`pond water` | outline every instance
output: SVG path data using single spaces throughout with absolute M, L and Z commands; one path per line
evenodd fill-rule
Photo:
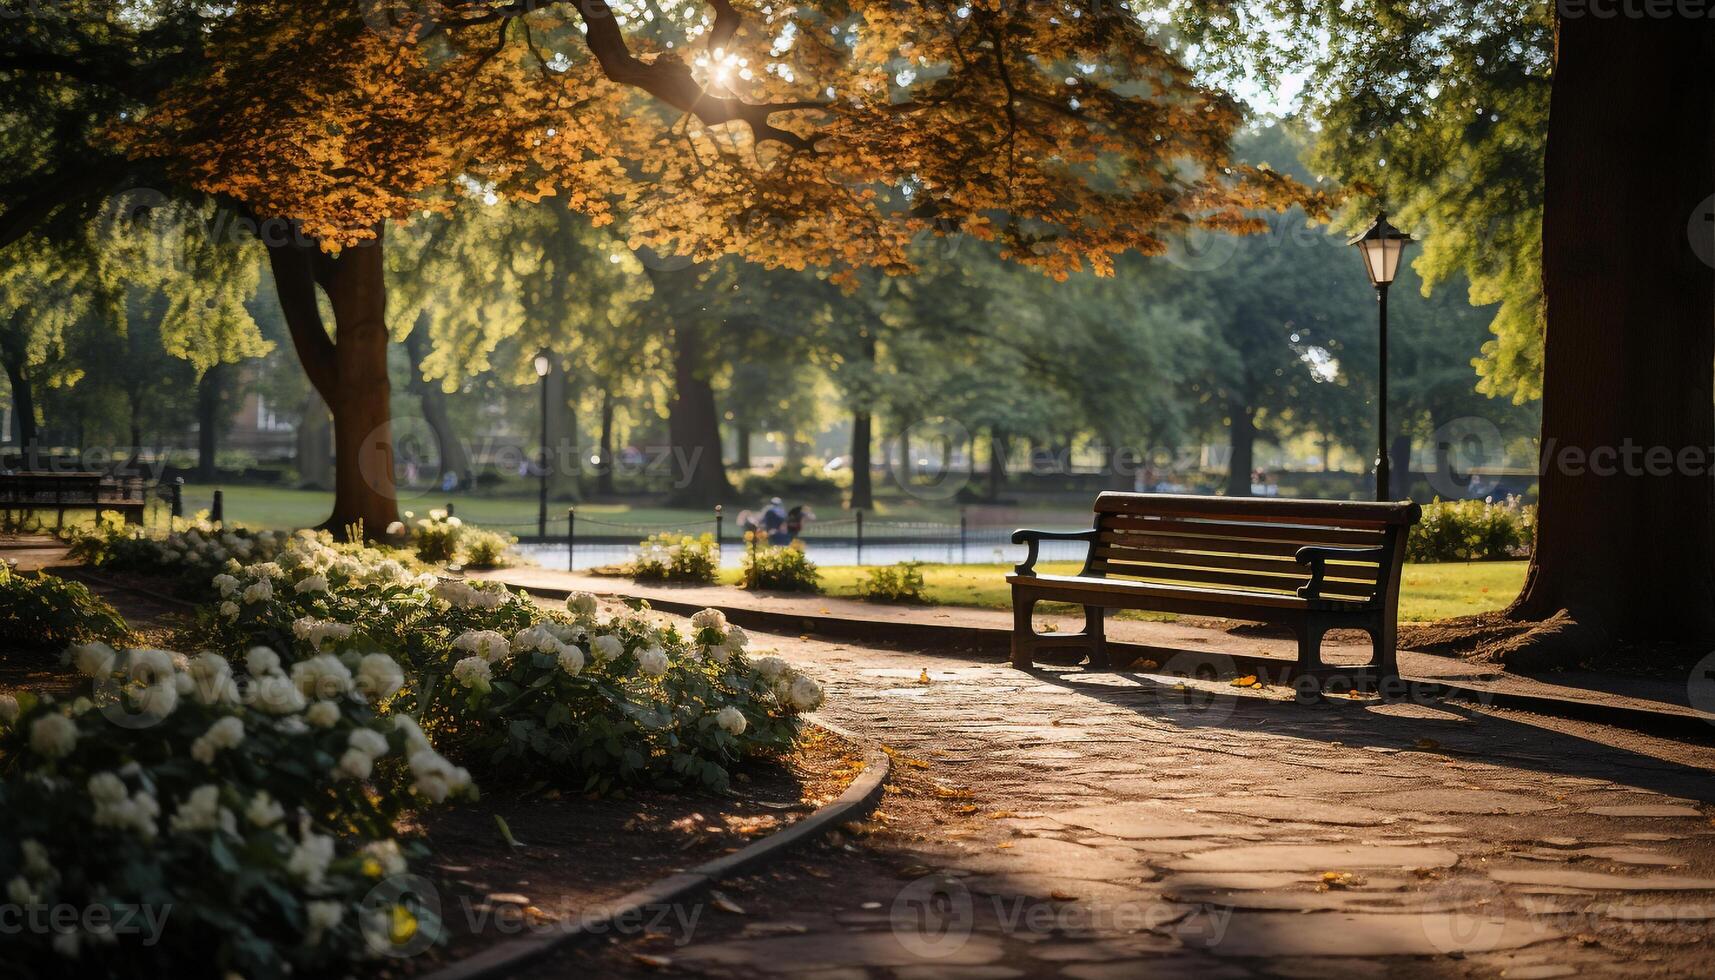
M 866 543 L 860 551 L 852 539 L 820 540 L 809 536 L 804 540 L 808 557 L 821 566 L 886 565 L 904 561 L 957 564 L 1016 563 L 1025 559 L 1025 546 L 1011 544 L 1007 537 L 972 533 L 963 546 L 956 540 L 932 540 L 905 542 Z M 575 548 L 575 569 L 580 570 L 625 562 L 636 553 L 637 545 L 624 543 L 578 542 Z M 526 544 L 516 548 L 544 569 L 567 570 L 568 554 L 565 544 Z M 1086 546 L 1079 542 L 1046 542 L 1041 545 L 1039 561 L 1083 560 Z M 741 568 L 744 545 L 738 541 L 725 541 L 721 550 L 722 568 Z

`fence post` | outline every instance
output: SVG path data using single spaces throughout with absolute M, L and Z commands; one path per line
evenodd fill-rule
M 171 486 L 170 495 L 170 517 L 179 518 L 183 516 L 183 500 L 182 496 L 184 483 L 183 477 L 175 477 Z
M 855 513 L 856 545 L 856 553 L 855 564 L 861 566 L 862 564 L 864 513 L 863 509 L 858 509 Z
M 575 507 L 567 507 L 567 514 L 568 526 L 567 541 L 568 571 L 572 571 L 574 567 L 575 557 Z
M 449 517 L 455 516 L 455 510 L 453 501 L 448 501 L 445 506 L 446 515 Z
M 967 556 L 966 554 L 968 522 L 965 508 L 961 507 L 959 514 L 960 562 L 965 564 Z
M 218 524 L 223 523 L 224 502 L 223 499 L 223 490 L 216 488 L 213 493 L 210 518 L 212 522 Z

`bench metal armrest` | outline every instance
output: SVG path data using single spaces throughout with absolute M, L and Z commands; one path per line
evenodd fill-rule
M 1319 596 L 1326 570 L 1326 562 L 1332 560 L 1371 561 L 1384 562 L 1388 556 L 1388 549 L 1382 547 L 1350 548 L 1323 546 L 1308 546 L 1296 550 L 1295 559 L 1298 563 L 1310 566 L 1311 576 L 1308 582 L 1297 589 L 1297 594 L 1304 598 L 1315 598 Z
M 1028 549 L 1025 561 L 1014 568 L 1014 574 L 1021 576 L 1035 576 L 1033 567 L 1038 558 L 1039 542 L 1047 540 L 1085 541 L 1092 544 L 1099 539 L 1099 530 L 1093 529 L 1071 532 L 1061 532 L 1024 529 L 1014 531 L 1011 539 L 1014 544 L 1026 544 Z

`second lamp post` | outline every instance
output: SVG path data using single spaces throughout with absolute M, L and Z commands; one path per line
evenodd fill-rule
M 1387 332 L 1388 290 L 1397 275 L 1405 248 L 1413 239 L 1390 224 L 1384 212 L 1379 212 L 1375 221 L 1368 229 L 1347 243 L 1358 248 L 1364 260 L 1366 272 L 1378 295 L 1379 313 L 1378 452 L 1376 462 L 1376 499 L 1382 502 L 1391 498 L 1387 415 Z

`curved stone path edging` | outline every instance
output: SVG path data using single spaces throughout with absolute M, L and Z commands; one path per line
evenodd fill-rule
M 790 826 L 753 842 L 735 852 L 651 883 L 611 901 L 574 922 L 496 944 L 423 976 L 422 980 L 470 980 L 506 976 L 575 941 L 612 933 L 616 921 L 639 915 L 647 909 L 686 901 L 722 880 L 748 873 L 785 855 L 789 850 L 813 840 L 847 822 L 867 815 L 880 801 L 891 772 L 891 758 L 877 744 L 832 723 L 814 719 L 816 726 L 865 746 L 864 769 L 838 798 Z
M 537 583 L 511 582 L 500 576 L 484 576 L 539 598 L 562 601 L 573 591 L 589 591 L 601 598 L 630 602 L 645 601 L 658 612 L 687 616 L 709 606 L 720 610 L 729 621 L 745 628 L 777 633 L 807 633 L 826 638 L 932 648 L 956 648 L 1003 656 L 1010 647 L 1010 631 L 967 624 L 867 620 L 820 612 L 770 610 L 713 601 L 707 595 L 693 602 L 672 599 L 652 590 L 644 596 L 618 586 L 601 590 L 574 590 Z M 1707 743 L 1715 741 L 1711 719 L 1693 709 L 1662 704 L 1659 708 L 1507 690 L 1503 684 L 1445 678 L 1407 679 L 1414 696 L 1438 697 L 1514 709 L 1555 718 L 1592 722 L 1663 737 Z M 1291 661 L 1261 655 L 1208 651 L 1164 651 L 1155 647 L 1110 641 L 1110 651 L 1135 658 L 1190 655 L 1284 684 Z

